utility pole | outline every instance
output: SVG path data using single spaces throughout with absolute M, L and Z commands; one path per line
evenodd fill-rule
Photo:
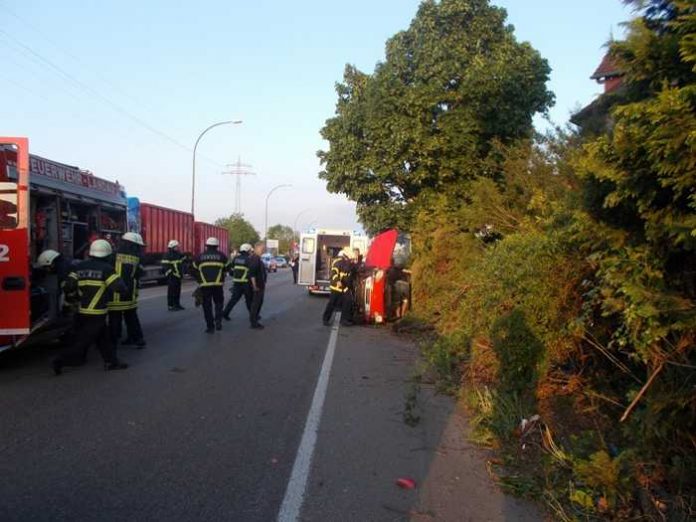
M 237 125 L 243 122 L 240 120 L 231 120 L 229 121 L 222 121 L 211 125 L 201 132 L 198 137 L 193 148 L 192 167 L 192 179 L 191 202 L 191 214 L 195 216 L 195 199 L 196 177 L 196 154 L 199 143 L 205 134 L 214 128 L 224 125 Z
M 234 211 L 235 214 L 241 214 L 241 176 L 251 176 L 257 174 L 251 170 L 251 165 L 245 164 L 242 163 L 240 157 L 236 163 L 227 165 L 228 171 L 223 172 L 222 174 L 236 176 L 235 200 Z

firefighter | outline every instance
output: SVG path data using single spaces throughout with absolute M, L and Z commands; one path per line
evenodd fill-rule
M 135 345 L 139 350 L 146 346 L 140 321 L 137 313 L 139 280 L 142 273 L 142 248 L 144 244 L 141 234 L 129 232 L 122 236 L 114 262 L 115 270 L 126 286 L 126 291 L 115 291 L 108 305 L 109 313 L 109 325 L 114 345 L 121 341 L 122 323 L 126 322 L 127 337 L 121 344 L 126 345 Z
M 267 276 L 266 268 L 261 256 L 264 252 L 265 246 L 263 242 L 257 242 L 249 259 L 249 278 L 253 294 L 250 312 L 250 321 L 252 329 L 264 329 L 264 327 L 260 322 L 260 311 L 264 301 Z
M 212 333 L 216 330 L 222 330 L 222 317 L 224 302 L 224 285 L 225 273 L 228 267 L 228 259 L 226 255 L 219 251 L 219 240 L 213 236 L 206 240 L 206 249 L 194 259 L 192 267 L 199 286 L 206 325 L 206 333 Z M 213 302 L 215 309 L 213 315 Z
M 341 310 L 341 324 L 345 326 L 350 326 L 353 324 L 352 319 L 352 301 L 350 289 L 351 280 L 353 269 L 353 265 L 352 261 L 353 253 L 349 248 L 344 248 L 340 253 L 338 258 L 333 261 L 331 266 L 330 287 L 330 297 L 323 315 L 323 324 L 328 327 L 332 324 L 331 319 L 334 312 L 337 308 Z
M 126 369 L 128 365 L 119 361 L 116 355 L 116 349 L 109 332 L 106 321 L 108 310 L 108 305 L 112 292 L 125 292 L 128 288 L 107 260 L 113 254 L 110 244 L 104 240 L 96 240 L 90 246 L 88 259 L 79 263 L 66 279 L 65 286 L 66 295 L 77 301 L 79 306 L 75 322 L 75 334 L 71 344 L 63 350 L 57 358 L 53 360 L 52 367 L 56 375 L 60 375 L 64 366 L 78 366 L 85 364 L 88 347 L 96 343 L 104 361 L 104 369 L 108 371 Z
M 41 272 L 40 283 L 41 287 L 45 289 L 47 293 L 49 302 L 49 317 L 55 319 L 59 317 L 61 313 L 61 308 L 63 287 L 72 267 L 71 262 L 58 252 L 51 249 L 46 249 L 38 257 L 35 267 Z
M 165 255 L 162 261 L 163 270 L 167 278 L 168 290 L 167 294 L 168 306 L 168 311 L 180 311 L 185 309 L 180 302 L 181 291 L 183 272 L 183 266 L 186 256 L 179 251 L 180 243 L 174 239 L 169 241 L 168 246 L 168 251 Z
M 59 278 L 60 284 L 64 282 L 71 270 L 71 262 L 58 252 L 51 249 L 46 249 L 37 258 L 36 266 L 44 270 L 48 273 L 54 274 Z
M 245 243 L 240 246 L 240 253 L 233 259 L 230 267 L 233 279 L 233 285 L 231 289 L 232 295 L 223 312 L 223 318 L 229 322 L 231 319 L 230 314 L 235 306 L 243 296 L 245 299 L 247 310 L 250 311 L 253 296 L 253 292 L 249 278 L 249 257 L 253 248 L 251 244 Z

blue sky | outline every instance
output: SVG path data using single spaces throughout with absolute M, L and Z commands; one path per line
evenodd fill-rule
M 394 33 L 407 27 L 417 8 L 419 0 L 285 1 L 200 0 L 195 2 L 125 0 L 111 1 L 0 0 L 0 48 L 4 66 L 0 73 L 0 91 L 4 102 L 0 111 L 0 135 L 29 136 L 33 153 L 87 169 L 125 185 L 129 193 L 145 201 L 187 210 L 190 203 L 191 149 L 199 132 L 214 121 L 242 118 L 243 125 L 217 128 L 206 135 L 198 150 L 197 218 L 210 221 L 233 211 L 234 179 L 220 174 L 225 164 L 235 162 L 238 156 L 252 165 L 258 176 L 244 178 L 242 210 L 260 231 L 264 221 L 264 202 L 267 191 L 279 183 L 291 183 L 294 187 L 276 192 L 271 200 L 269 221 L 305 227 L 311 225 L 356 228 L 354 206 L 342 197 L 327 194 L 317 175 L 319 166 L 314 152 L 326 146 L 317 132 L 334 111 L 335 87 L 347 62 L 369 72 L 384 55 L 384 42 Z M 619 0 L 499 0 L 492 2 L 505 8 L 520 40 L 530 41 L 553 66 L 550 87 L 558 99 L 550 115 L 555 123 L 565 123 L 572 110 L 590 102 L 602 89 L 588 78 L 601 59 L 609 34 L 621 35 L 620 23 L 632 15 Z

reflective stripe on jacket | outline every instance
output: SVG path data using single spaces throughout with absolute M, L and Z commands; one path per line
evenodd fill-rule
M 124 290 L 125 286 L 118 274 L 106 263 L 96 260 L 82 261 L 68 276 L 65 282 L 65 289 L 67 294 L 76 295 L 79 306 L 78 310 L 81 315 L 107 315 L 110 294 L 113 289 Z
M 197 256 L 193 263 L 193 267 L 200 287 L 222 286 L 224 284 L 225 274 L 228 268 L 228 260 L 226 256 L 217 250 L 211 249 Z
M 331 266 L 330 285 L 330 290 L 343 293 L 348 292 L 349 288 L 348 282 L 350 275 L 350 266 L 349 261 L 345 260 L 342 258 L 338 258 L 333 261 Z
M 129 310 L 137 308 L 138 292 L 138 281 L 140 274 L 140 258 L 134 255 L 122 253 L 117 253 L 115 260 L 115 271 L 121 278 L 125 284 L 127 290 L 114 292 L 111 300 L 108 305 L 108 309 L 114 311 L 120 311 Z
M 236 256 L 232 262 L 233 283 L 249 283 L 249 268 L 248 264 L 249 256 L 244 254 L 239 254 L 241 255 Z
M 186 257 L 182 254 L 174 252 L 170 252 L 162 259 L 161 263 L 165 271 L 165 276 L 172 276 L 181 279 L 183 275 L 182 265 Z

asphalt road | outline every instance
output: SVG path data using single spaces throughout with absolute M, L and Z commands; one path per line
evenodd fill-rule
M 55 377 L 47 365 L 57 349 L 48 346 L 0 356 L 0 521 L 27 520 L 163 521 L 214 520 L 275 521 L 291 498 L 300 499 L 300 520 L 540 520 L 540 514 L 532 507 L 502 496 L 486 475 L 484 456 L 462 441 L 463 418 L 452 401 L 421 390 L 420 421 L 415 428 L 404 424 L 405 397 L 413 390 L 409 380 L 419 362 L 413 345 L 375 328 L 330 329 L 321 325 L 320 315 L 326 300 L 308 296 L 304 289 L 292 285 L 289 270 L 271 274 L 263 314 L 264 331 L 251 330 L 242 301 L 221 333 L 205 334 L 202 312 L 192 306 L 190 284 L 185 287 L 184 312 L 167 312 L 164 287 L 146 288 L 141 295 L 140 314 L 149 347 L 144 350 L 121 348 L 118 355 L 132 366 L 121 372 L 104 372 L 98 352 L 91 350 L 88 364 Z M 399 477 L 415 478 L 417 488 L 403 491 L 394 484 Z M 327 352 L 334 356 L 332 365 L 324 362 Z

